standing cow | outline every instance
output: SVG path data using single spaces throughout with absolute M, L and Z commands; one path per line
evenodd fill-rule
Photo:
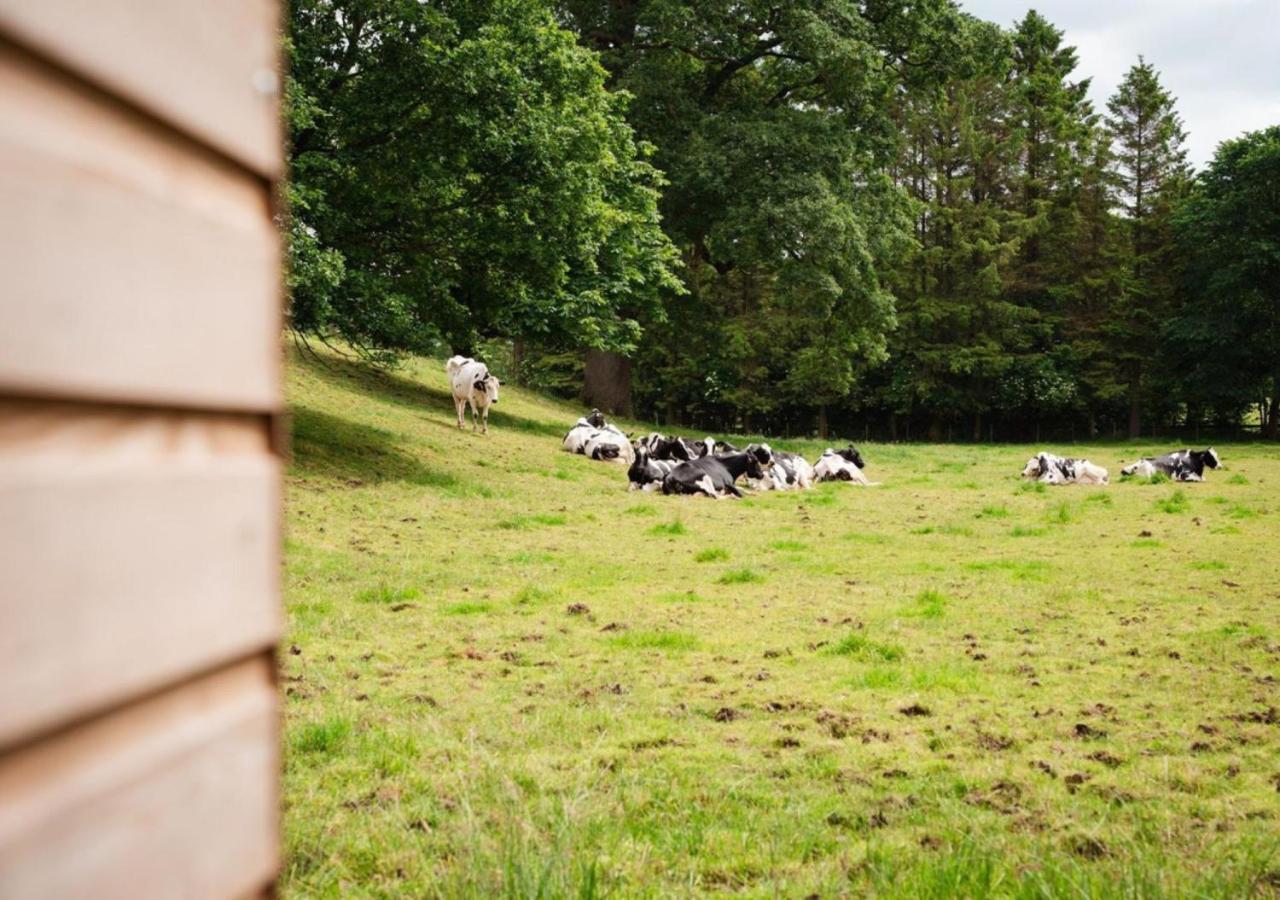
M 470 405 L 472 420 L 472 431 L 476 430 L 477 424 L 482 425 L 482 432 L 487 434 L 487 422 L 489 407 L 497 403 L 499 398 L 499 380 L 489 372 L 486 365 L 468 357 L 454 356 L 447 361 L 445 371 L 450 379 L 459 429 L 464 428 L 464 408 Z

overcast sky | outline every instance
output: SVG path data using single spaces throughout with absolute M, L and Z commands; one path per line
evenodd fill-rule
M 964 11 L 1009 27 L 1033 7 L 1065 33 L 1065 41 L 1079 50 L 1078 77 L 1092 77 L 1091 96 L 1100 113 L 1126 71 L 1141 53 L 1160 72 L 1163 85 L 1174 95 L 1188 135 L 1187 147 L 1190 161 L 1199 169 L 1211 158 L 1218 143 L 1247 131 L 1280 124 L 1280 0 L 1003 0 L 959 0 Z

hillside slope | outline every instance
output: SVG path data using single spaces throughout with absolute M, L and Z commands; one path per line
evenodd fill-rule
M 419 359 L 388 375 L 327 353 L 290 358 L 289 381 L 295 431 L 286 509 L 289 636 L 281 655 L 287 722 L 284 891 L 298 895 L 682 895 L 732 891 L 753 895 L 1209 894 L 1275 890 L 1280 731 L 1274 707 L 1280 667 L 1280 616 L 1274 575 L 1280 459 L 1273 447 L 1220 447 L 1228 466 L 1205 484 L 1036 489 L 1016 478 L 1032 447 L 863 447 L 877 489 L 828 484 L 808 494 L 765 494 L 736 503 L 627 493 L 623 469 L 560 452 L 559 440 L 581 410 L 506 387 L 486 437 L 457 431 L 440 361 Z M 1113 471 L 1134 449 L 1092 447 L 1087 454 Z

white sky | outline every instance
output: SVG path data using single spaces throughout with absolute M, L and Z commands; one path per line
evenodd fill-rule
M 1064 41 L 1078 49 L 1077 77 L 1092 77 L 1090 96 L 1099 112 L 1105 113 L 1105 104 L 1128 69 L 1141 53 L 1160 73 L 1162 84 L 1172 93 L 1188 134 L 1187 147 L 1190 161 L 1199 169 L 1211 159 L 1218 143 L 1243 133 L 1280 123 L 1280 0 L 1025 0 L 959 0 L 962 8 L 973 15 L 1010 27 L 1032 7 L 1065 33 Z

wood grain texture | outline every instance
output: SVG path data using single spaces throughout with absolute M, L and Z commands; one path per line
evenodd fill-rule
M 271 647 L 279 638 L 281 623 L 278 600 L 280 476 L 278 459 L 253 450 L 267 440 L 265 425 L 221 422 L 140 420 L 133 428 L 116 421 L 114 429 L 73 417 L 58 428 L 9 430 L 29 436 L 0 444 L 0 572 L 4 572 L 5 597 L 0 606 L 0 749 L 184 678 Z M 77 446 L 87 437 L 100 443 L 101 453 Z
M 268 0 L 132 0 L 126 3 L 108 3 L 89 0 L 0 0 L 0 32 L 106 91 L 119 96 L 239 161 L 263 176 L 274 178 L 282 172 L 278 69 L 279 44 L 277 4 Z
M 119 711 L 20 752 L 0 757 L 0 891 L 6 897 L 73 898 L 220 898 L 260 893 L 279 868 L 276 847 L 279 754 L 276 741 L 278 713 L 270 657 L 263 655 Z
M 274 412 L 280 407 L 280 251 L 267 185 L 244 171 L 124 109 L 113 107 L 10 49 L 0 46 L 0 247 L 4 248 L 4 289 L 0 297 L 0 394 L 75 398 L 99 401 Z

